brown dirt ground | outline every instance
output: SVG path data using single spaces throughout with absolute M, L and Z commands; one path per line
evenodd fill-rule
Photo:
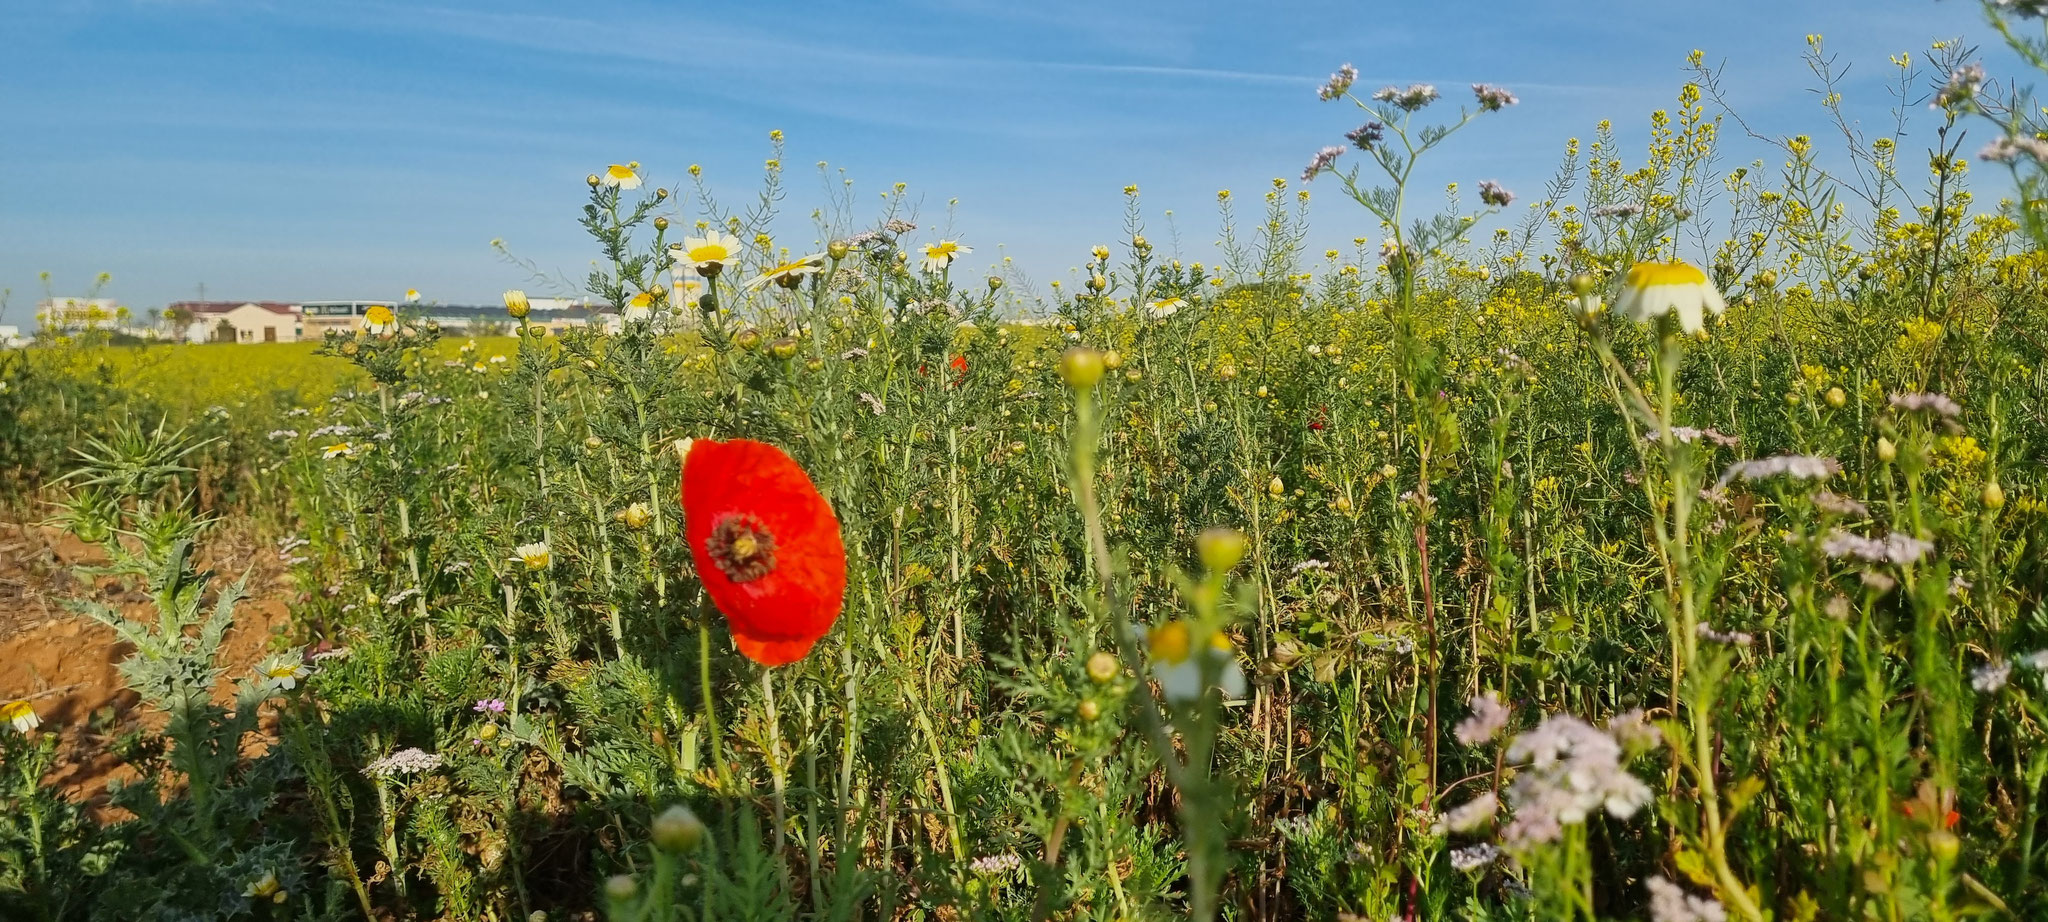
M 77 576 L 71 567 L 105 563 L 101 551 L 60 530 L 32 524 L 0 522 L 0 701 L 29 699 L 42 722 L 41 732 L 61 734 L 58 764 L 46 781 L 74 799 L 102 806 L 109 781 L 134 779 L 136 773 L 109 750 L 115 741 L 135 728 L 160 726 L 161 716 L 149 713 L 125 687 L 116 666 L 131 650 L 111 629 L 66 609 L 65 599 L 90 598 L 117 607 L 130 619 L 154 619 L 155 613 L 145 593 L 124 589 L 116 579 Z M 289 603 L 297 594 L 272 548 L 244 534 L 217 531 L 204 542 L 199 564 L 230 580 L 251 567 L 247 598 L 237 606 L 235 621 L 224 642 L 225 678 L 232 680 L 265 657 L 289 623 Z M 232 700 L 231 686 L 224 680 L 215 697 L 224 705 Z M 266 741 L 252 740 L 244 749 L 267 749 Z

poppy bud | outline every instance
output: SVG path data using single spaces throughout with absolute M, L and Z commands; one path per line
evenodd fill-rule
M 622 901 L 632 899 L 637 892 L 637 883 L 630 875 L 621 874 L 614 875 L 607 879 L 604 889 L 607 897 L 613 900 Z
M 1215 573 L 1223 573 L 1233 568 L 1242 560 L 1248 545 L 1248 540 L 1242 532 L 1226 527 L 1213 527 L 1203 531 L 1196 539 L 1196 550 L 1205 567 Z M 1277 477 L 1273 483 L 1279 484 Z
M 778 359 L 787 360 L 793 358 L 797 351 L 798 343 L 796 339 L 789 337 L 782 337 L 772 342 L 769 347 L 770 354 Z
M 1075 347 L 1067 350 L 1062 356 L 1059 367 L 1059 373 L 1069 386 L 1076 390 L 1085 391 L 1092 389 L 1100 380 L 1104 372 L 1104 361 L 1101 352 L 1087 347 Z
M 1981 499 L 1984 506 L 1987 510 L 1999 510 L 2005 503 L 2006 497 L 2001 485 L 1995 478 L 1986 482 L 1982 490 Z
M 657 846 L 673 852 L 686 852 L 695 850 L 703 842 L 706 832 L 705 824 L 684 804 L 676 804 L 669 807 L 654 819 L 652 826 L 652 838 Z
M 1847 397 L 1845 391 L 1839 387 L 1832 387 L 1825 393 L 1825 400 L 1828 406 L 1838 409 L 1845 406 Z
M 1115 678 L 1120 671 L 1120 664 L 1115 654 L 1105 651 L 1098 651 L 1091 655 L 1086 664 L 1086 671 L 1091 680 L 1098 684 L 1106 684 Z
M 656 229 L 665 231 L 668 227 L 670 222 L 665 216 L 655 218 L 653 223 Z
M 1877 442 L 1876 453 L 1879 460 L 1887 464 L 1897 459 L 1897 449 L 1894 443 L 1886 437 L 1880 437 Z

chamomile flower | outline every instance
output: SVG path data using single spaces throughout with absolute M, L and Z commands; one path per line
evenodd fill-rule
M 1231 642 L 1222 631 L 1212 632 L 1203 647 L 1198 650 L 1191 626 L 1185 620 L 1174 620 L 1142 631 L 1153 676 L 1159 683 L 1164 696 L 1171 702 L 1186 702 L 1198 699 L 1204 694 L 1203 672 L 1205 668 L 1216 668 L 1218 685 L 1227 698 L 1241 697 L 1246 689 L 1244 677 L 1235 659 Z
M 522 563 L 531 570 L 543 570 L 549 567 L 552 559 L 550 546 L 545 542 L 536 542 L 521 545 L 515 548 L 515 555 L 509 559 Z
M 322 450 L 323 458 L 330 460 L 339 457 L 352 457 L 357 450 L 355 446 L 348 442 L 342 442 L 326 446 Z
M 1172 316 L 1187 304 L 1181 297 L 1171 297 L 1152 301 L 1147 304 L 1147 315 L 1153 320 L 1163 320 Z
M 374 335 L 381 335 L 389 333 L 395 328 L 396 322 L 395 314 L 389 306 L 381 305 L 371 305 L 365 312 L 363 326 L 366 331 Z
M 405 293 L 405 301 L 408 303 L 417 303 L 421 298 L 420 292 L 416 289 L 408 289 Z
M 295 688 L 299 680 L 304 678 L 311 672 L 297 652 L 290 652 L 273 656 L 263 662 L 258 668 L 258 674 L 281 689 L 289 690 Z
M 703 237 L 686 236 L 680 245 L 670 245 L 677 262 L 689 265 L 701 275 L 707 277 L 715 276 L 725 265 L 739 257 L 741 244 L 738 238 L 712 229 Z
M 972 248 L 951 240 L 942 240 L 924 247 L 923 269 L 928 272 L 939 272 L 948 268 L 958 257 L 972 252 Z
M 1726 301 L 1700 268 L 1681 262 L 1667 263 L 1638 263 L 1629 271 L 1621 292 L 1614 305 L 1614 311 L 1635 322 L 1647 322 L 1668 313 L 1675 313 L 1682 329 L 1690 335 L 1704 332 L 1704 314 L 1711 313 L 1718 316 L 1726 311 Z
M 814 254 L 786 262 L 765 271 L 759 276 L 746 283 L 749 289 L 760 289 L 771 283 L 793 289 L 801 283 L 804 277 L 818 273 L 822 271 L 825 254 Z
M 16 732 L 25 734 L 39 727 L 40 721 L 31 704 L 25 700 L 17 700 L 0 707 L 0 719 L 8 722 Z
M 642 291 L 629 298 L 622 313 L 623 319 L 629 323 L 644 322 L 652 318 L 655 297 L 651 292 Z
M 600 176 L 600 183 L 605 186 L 616 187 L 623 190 L 631 190 L 639 187 L 643 181 L 637 172 L 637 164 L 611 164 Z

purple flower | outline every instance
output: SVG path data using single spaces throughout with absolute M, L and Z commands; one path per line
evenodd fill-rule
M 1478 183 L 1480 201 L 1488 206 L 1503 208 L 1511 204 L 1515 197 L 1513 193 L 1492 180 L 1483 180 Z
M 1931 108 L 1942 109 L 1952 108 L 1970 100 L 1977 94 L 1986 78 L 1986 73 L 1981 63 L 1971 63 L 1955 69 L 1950 76 L 1948 83 L 1936 93 L 1931 104 Z
M 1470 698 L 1471 715 L 1455 726 L 1454 734 L 1461 743 L 1475 746 L 1492 740 L 1509 723 L 1510 711 L 1491 691 Z
M 1377 91 L 1371 96 L 1374 100 L 1389 104 L 1408 112 L 1418 111 L 1441 96 L 1433 85 L 1418 83 L 1404 88 L 1388 86 Z
M 1319 98 L 1326 102 L 1342 97 L 1356 81 L 1359 73 L 1353 65 L 1346 63 L 1330 76 L 1326 82 L 1318 91 Z
M 504 713 L 507 709 L 507 704 L 501 699 L 491 698 L 477 700 L 472 708 L 477 713 L 499 714 Z
M 1952 399 L 1940 394 L 1928 393 L 1899 393 L 1890 395 L 1889 402 L 1892 408 L 1909 411 L 1930 412 L 1945 418 L 1953 419 L 1961 414 L 1960 407 Z
M 1318 174 L 1324 170 L 1331 168 L 1335 162 L 1344 152 L 1344 148 L 1333 146 L 1326 146 L 1317 152 L 1303 172 L 1302 181 L 1311 181 Z
M 1519 102 L 1518 98 L 1506 89 L 1482 83 L 1471 85 L 1480 111 L 1498 111 L 1507 106 L 1514 105 Z
M 1376 144 L 1383 139 L 1385 126 L 1377 120 L 1372 120 L 1345 134 L 1346 138 L 1361 151 L 1371 151 Z

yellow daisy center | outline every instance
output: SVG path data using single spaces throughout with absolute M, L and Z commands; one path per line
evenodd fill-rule
M 12 721 L 32 713 L 32 706 L 26 700 L 17 700 L 0 707 L 0 720 Z
M 636 308 L 643 308 L 650 307 L 653 301 L 653 297 L 651 293 L 647 292 L 640 292 L 631 297 L 628 302 L 629 306 Z
M 1657 286 L 1678 285 L 1705 285 L 1708 279 L 1701 270 L 1685 262 L 1668 263 L 1637 263 L 1629 271 L 1626 280 L 1627 287 L 1640 289 Z
M 380 305 L 373 305 L 366 311 L 365 318 L 368 322 L 378 324 L 386 324 L 394 322 L 395 318 L 393 312 L 387 307 Z
M 275 678 L 280 678 L 292 676 L 296 674 L 297 668 L 295 665 L 286 663 L 273 666 L 268 669 L 266 673 L 268 677 Z
M 693 263 L 701 264 L 723 261 L 731 257 L 730 251 L 724 246 L 720 244 L 706 244 L 688 251 L 688 256 Z
M 950 241 L 928 246 L 926 250 L 927 257 L 934 258 L 950 257 L 957 253 L 958 245 Z
M 1168 663 L 1178 663 L 1186 661 L 1189 655 L 1191 643 L 1190 630 L 1184 621 L 1172 621 L 1152 629 L 1147 636 L 1148 649 L 1152 659 Z
M 623 180 L 635 177 L 635 172 L 630 166 L 614 164 L 609 166 L 607 172 L 610 178 L 617 180 Z

